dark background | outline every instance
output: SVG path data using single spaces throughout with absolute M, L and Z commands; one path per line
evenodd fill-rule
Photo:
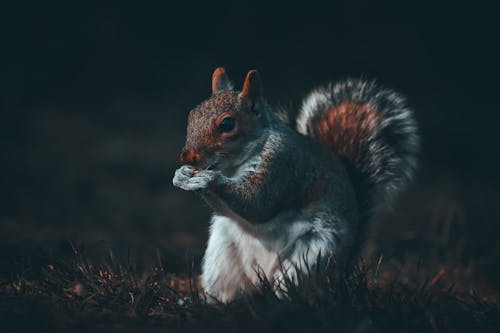
M 171 181 L 183 141 L 188 110 L 210 95 L 210 77 L 215 67 L 223 65 L 239 88 L 247 70 L 256 68 L 262 73 L 268 100 L 297 109 L 303 96 L 316 85 L 351 76 L 373 78 L 407 96 L 419 122 L 423 146 L 421 167 L 416 183 L 401 198 L 392 211 L 383 213 L 373 239 L 376 246 L 394 256 L 411 250 L 424 256 L 428 251 L 473 266 L 478 275 L 494 278 L 499 267 L 500 195 L 498 121 L 498 36 L 496 8 L 482 4 L 432 3 L 330 2 L 326 4 L 311 2 L 258 4 L 254 1 L 213 2 L 176 4 L 162 3 L 121 4 L 112 6 L 68 3 L 50 4 L 35 2 L 2 5 L 0 25 L 0 224 L 0 248 L 2 260 L 10 260 L 45 249 L 57 253 L 70 241 L 94 248 L 96 244 L 107 244 L 121 253 L 129 249 L 136 257 L 150 259 L 158 248 L 164 253 L 173 270 L 184 270 L 189 259 L 199 260 L 206 242 L 209 211 L 194 195 L 172 187 Z

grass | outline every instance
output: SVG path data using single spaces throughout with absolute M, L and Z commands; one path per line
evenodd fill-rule
M 450 275 L 447 268 L 439 267 L 423 269 L 421 263 L 409 258 L 404 267 L 396 267 L 382 257 L 366 262 L 361 261 L 349 270 L 340 270 L 332 259 L 319 263 L 296 281 L 286 280 L 277 296 L 270 282 L 262 277 L 257 293 L 228 304 L 207 305 L 193 264 L 189 270 L 191 274 L 181 275 L 168 273 L 159 255 L 149 267 L 139 270 L 130 258 L 116 258 L 111 250 L 106 253 L 100 263 L 93 263 L 82 248 L 73 248 L 73 257 L 55 260 L 45 257 L 36 264 L 26 262 L 17 266 L 16 273 L 0 281 L 0 307 L 4 325 L 12 330 L 27 331 L 113 331 L 117 330 L 136 331 L 228 331 L 235 332 L 258 331 L 316 332 L 321 331 L 350 332 L 474 332 L 496 331 L 500 326 L 500 307 L 493 293 L 489 293 L 489 298 L 482 297 L 460 278 L 459 269 Z

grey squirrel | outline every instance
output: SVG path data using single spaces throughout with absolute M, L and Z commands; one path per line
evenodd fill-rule
M 419 144 L 416 121 L 401 95 L 387 89 L 379 88 L 375 83 L 361 80 L 349 80 L 317 88 L 304 99 L 295 121 L 295 129 L 284 120 L 283 114 L 272 109 L 263 96 L 262 82 L 257 71 L 252 70 L 248 72 L 241 91 L 236 91 L 223 68 L 217 68 L 212 75 L 212 96 L 189 112 L 186 142 L 179 158 L 183 164 L 175 173 L 173 184 L 181 189 L 197 192 L 213 209 L 208 244 L 202 266 L 202 284 L 208 298 L 227 302 L 253 290 L 258 283 L 258 274 L 278 285 L 286 273 L 293 279 L 304 269 L 315 265 L 319 254 L 326 256 L 332 253 L 339 262 L 353 255 L 363 236 L 363 230 L 376 208 L 388 204 L 411 180 L 416 167 Z

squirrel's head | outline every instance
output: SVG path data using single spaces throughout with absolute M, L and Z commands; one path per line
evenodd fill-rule
M 262 112 L 265 106 L 262 94 L 262 84 L 258 73 L 255 69 L 248 72 L 241 92 L 234 91 L 231 83 L 224 69 L 220 67 L 215 70 L 212 77 L 212 96 L 189 112 L 186 140 L 185 145 L 181 152 L 180 159 L 182 163 L 191 165 L 200 169 L 208 168 L 222 170 L 233 166 L 244 158 L 249 143 L 259 135 L 259 131 L 262 127 Z

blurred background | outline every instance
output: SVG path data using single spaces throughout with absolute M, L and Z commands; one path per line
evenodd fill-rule
M 199 264 L 207 238 L 209 210 L 195 195 L 174 188 L 171 183 L 183 142 L 188 111 L 210 95 L 210 77 L 215 67 L 224 65 L 238 88 L 248 69 L 256 68 L 261 72 L 269 102 L 297 109 L 303 96 L 316 85 L 349 77 L 377 78 L 378 82 L 407 96 L 409 105 L 415 110 L 423 142 L 420 170 L 415 184 L 399 200 L 392 211 L 382 213 L 371 240 L 377 252 L 396 258 L 412 252 L 424 259 L 462 263 L 478 276 L 498 283 L 500 215 L 498 64 L 498 33 L 495 10 L 484 5 L 435 4 L 367 1 L 260 3 L 255 1 L 163 3 L 110 5 L 66 2 L 57 4 L 34 2 L 1 5 L 0 16 L 0 256 L 2 263 L 43 251 L 63 254 L 69 243 L 85 245 L 89 251 L 104 244 L 124 256 L 128 251 L 142 262 L 153 259 L 159 249 L 172 271 L 185 271 L 192 259 Z M 1 264 L 3 272 L 10 266 Z

